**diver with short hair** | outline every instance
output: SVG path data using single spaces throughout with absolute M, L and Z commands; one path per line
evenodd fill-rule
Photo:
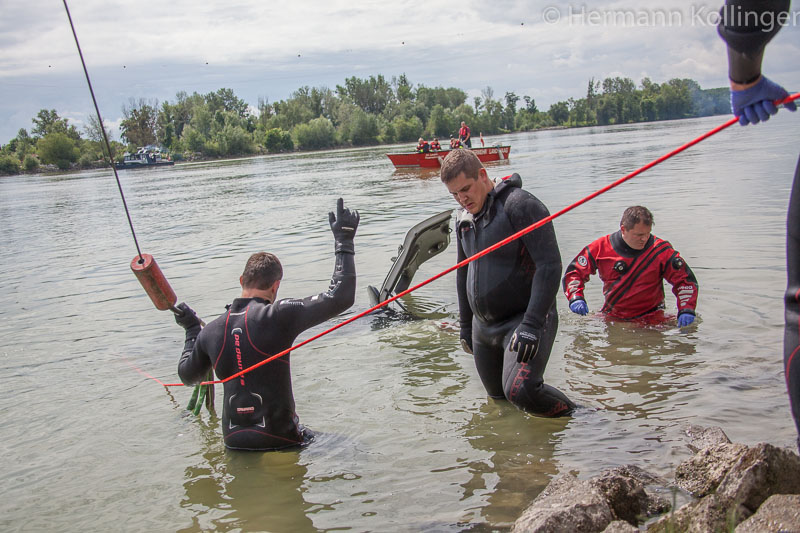
M 202 329 L 199 319 L 193 310 L 182 302 L 178 307 L 183 313 L 176 316 L 176 322 L 186 330 L 185 345 L 177 371 L 184 385 L 194 385 L 203 381 L 212 367 L 219 379 L 223 380 L 291 347 L 299 333 L 334 317 L 354 304 L 356 283 L 354 256 L 354 237 L 359 221 L 358 212 L 345 209 L 341 197 L 337 202 L 336 213 L 329 213 L 329 221 L 335 240 L 335 266 L 328 290 L 302 299 L 276 299 L 283 273 L 280 261 L 272 253 L 260 252 L 250 257 L 240 278 L 242 288 L 241 297 L 234 299 L 225 312 Z M 247 450 L 271 450 L 304 444 L 312 438 L 312 433 L 300 424 L 295 409 L 291 378 L 290 352 L 279 358 L 224 383 L 224 401 L 222 419 L 223 438 L 227 448 Z
M 612 318 L 630 320 L 648 317 L 665 308 L 663 278 L 671 284 L 677 300 L 678 314 L 677 320 L 680 327 L 689 326 L 694 320 L 699 288 L 695 275 L 677 251 L 670 244 L 650 233 L 655 220 L 652 213 L 644 206 L 633 206 L 626 209 L 621 218 L 619 231 L 597 239 L 584 248 L 567 267 L 562 284 L 571 312 L 585 316 L 589 310 L 584 295 L 585 284 L 593 274 L 598 273 L 603 283 L 603 293 L 606 298 L 601 312 Z
M 473 356 L 482 382 L 491 398 L 505 398 L 516 406 L 537 416 L 553 417 L 569 415 L 576 406 L 560 391 L 544 383 L 543 376 L 556 335 L 558 324 L 556 301 L 561 273 L 561 258 L 552 222 L 457 270 L 457 285 L 462 347 Z M 456 231 L 459 262 L 499 242 L 549 215 L 547 208 L 534 196 L 521 188 L 521 178 L 516 174 L 502 178 L 496 186 L 477 157 L 471 150 L 453 150 L 444 160 L 441 170 L 441 180 L 461 207 L 457 214 Z

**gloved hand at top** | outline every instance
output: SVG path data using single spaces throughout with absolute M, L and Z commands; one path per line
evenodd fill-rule
M 329 212 L 329 221 L 335 240 L 335 252 L 340 252 L 354 254 L 354 245 L 353 241 L 360 218 L 357 211 L 344 208 L 343 199 L 339 198 L 337 202 L 336 214 Z
M 741 90 L 731 90 L 731 106 L 733 114 L 737 116 L 741 125 L 756 124 L 762 121 L 767 121 L 771 115 L 777 114 L 778 109 L 774 103 L 787 97 L 789 93 L 782 87 L 763 76 L 754 86 Z M 795 112 L 797 104 L 793 101 L 785 104 L 786 109 Z

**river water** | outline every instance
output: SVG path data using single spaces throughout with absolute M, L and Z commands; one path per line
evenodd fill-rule
M 625 206 L 646 204 L 655 214 L 654 234 L 669 240 L 693 268 L 701 285 L 697 325 L 681 332 L 673 322 L 649 328 L 571 314 L 562 295 L 558 301 L 561 324 L 545 378 L 584 407 L 571 419 L 538 419 L 486 396 L 470 358 L 459 349 L 454 273 L 405 298 L 418 320 L 365 317 L 296 351 L 292 357 L 297 413 L 319 437 L 306 449 L 268 453 L 228 452 L 222 445 L 218 418 L 205 411 L 197 418 L 184 411 L 191 389 L 165 389 L 147 376 L 174 383 L 184 333 L 168 312 L 156 311 L 128 267 L 136 252 L 113 175 L 106 171 L 0 178 L 0 399 L 3 405 L 0 528 L 5 531 L 504 531 L 553 477 L 567 472 L 586 478 L 614 465 L 633 464 L 666 476 L 689 455 L 684 431 L 689 424 L 720 425 L 734 441 L 792 446 L 795 437 L 782 370 L 785 211 L 798 151 L 798 117 L 783 111 L 764 126 L 731 128 L 555 221 L 564 266 L 589 241 L 616 230 Z M 455 205 L 435 172 L 394 171 L 383 147 L 251 158 L 119 173 L 143 253 L 153 254 L 178 295 L 208 321 L 238 294 L 238 278 L 249 253 L 266 249 L 281 257 L 285 273 L 279 297 L 301 297 L 325 290 L 333 266 L 333 244 L 326 217 L 340 195 L 362 215 L 356 239 L 358 281 L 356 304 L 339 321 L 369 307 L 366 285 L 380 286 L 409 227 Z M 491 178 L 519 172 L 526 187 L 554 212 L 725 121 L 725 116 L 671 122 L 516 134 L 486 139 L 512 145 L 510 161 L 488 165 Z M 434 275 L 455 263 L 455 243 L 421 268 L 415 282 Z M 593 313 L 602 305 L 599 279 L 591 280 L 586 297 Z M 675 314 L 675 301 L 667 285 L 667 312 Z M 297 340 L 322 331 L 320 325 Z

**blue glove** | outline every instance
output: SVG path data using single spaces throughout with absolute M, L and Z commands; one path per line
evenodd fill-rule
M 678 316 L 678 325 L 682 328 L 688 326 L 693 323 L 695 319 L 695 315 L 688 313 L 683 313 Z
M 776 114 L 778 110 L 773 101 L 781 100 L 789 96 L 788 92 L 782 87 L 762 76 L 758 83 L 747 89 L 739 91 L 731 90 L 731 106 L 733 114 L 739 118 L 739 123 L 743 126 L 750 124 L 756 124 L 761 121 L 767 121 L 770 115 Z M 786 110 L 796 111 L 796 103 L 792 101 L 785 104 Z
M 541 330 L 534 328 L 523 323 L 521 323 L 517 328 L 512 336 L 508 347 L 510 351 L 517 352 L 517 363 L 525 363 L 534 358 L 538 352 L 541 335 Z
M 572 312 L 580 315 L 584 315 L 588 314 L 588 306 L 584 299 L 576 299 L 569 303 L 569 307 Z

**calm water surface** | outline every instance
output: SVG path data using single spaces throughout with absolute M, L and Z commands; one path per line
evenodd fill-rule
M 719 425 L 738 442 L 792 446 L 794 434 L 782 370 L 782 308 L 785 212 L 798 151 L 798 117 L 783 112 L 762 127 L 730 129 L 555 221 L 564 266 L 589 241 L 617 229 L 621 213 L 628 205 L 645 204 L 656 214 L 655 234 L 672 242 L 694 269 L 701 286 L 697 326 L 681 333 L 673 323 L 649 328 L 572 315 L 559 295 L 560 330 L 545 378 L 585 407 L 570 419 L 540 420 L 486 396 L 470 358 L 459 349 L 454 275 L 446 276 L 405 299 L 421 320 L 361 319 L 295 352 L 293 370 L 298 415 L 319 437 L 308 449 L 261 454 L 227 452 L 222 445 L 218 418 L 204 411 L 198 419 L 184 411 L 190 389 L 164 389 L 145 374 L 174 382 L 184 334 L 168 312 L 157 312 L 127 266 L 136 253 L 113 176 L 108 172 L 0 178 L 0 399 L 3 404 L 0 527 L 5 531 L 464 531 L 505 530 L 554 476 L 570 472 L 586 478 L 608 467 L 632 463 L 665 476 L 690 454 L 684 443 L 687 424 Z M 120 173 L 142 250 L 155 256 L 178 295 L 209 320 L 238 294 L 238 277 L 251 251 L 274 251 L 285 265 L 280 297 L 302 297 L 325 289 L 333 267 L 333 244 L 326 217 L 339 195 L 362 214 L 356 242 L 359 283 L 356 304 L 341 320 L 368 307 L 367 285 L 380 285 L 407 230 L 422 219 L 455 206 L 435 173 L 395 172 L 381 148 L 275 156 Z M 488 167 L 492 178 L 518 172 L 525 186 L 556 211 L 725 121 L 717 117 L 665 123 L 518 134 L 488 138 L 488 143 L 511 143 L 511 160 Z M 455 263 L 455 245 L 422 267 L 418 282 Z M 592 312 L 602 305 L 600 281 L 594 278 L 586 295 Z M 675 313 L 674 297 L 667 291 L 668 312 Z

